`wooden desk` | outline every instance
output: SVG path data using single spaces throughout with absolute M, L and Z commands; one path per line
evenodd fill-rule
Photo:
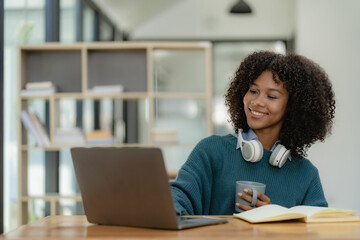
M 94 239 L 104 239 L 108 240 L 115 239 L 129 239 L 133 240 L 148 239 L 160 239 L 162 240 L 175 239 L 199 240 L 204 239 L 238 240 L 259 239 L 349 239 L 360 239 L 360 222 L 346 223 L 307 224 L 299 222 L 289 222 L 258 224 L 251 224 L 238 219 L 235 219 L 231 216 L 226 216 L 230 223 L 203 227 L 178 231 L 172 230 L 161 230 L 140 228 L 113 226 L 102 226 L 89 224 L 84 216 L 51 216 L 29 224 L 20 227 L 13 231 L 1 236 L 1 238 L 8 239 L 83 239 L 87 238 Z

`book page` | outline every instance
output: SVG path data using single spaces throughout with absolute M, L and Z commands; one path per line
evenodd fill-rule
M 342 216 L 338 216 L 332 215 L 328 217 L 319 217 L 303 219 L 302 220 L 307 223 L 314 223 L 339 222 L 360 222 L 360 216 L 352 215 Z
M 234 216 L 245 220 L 254 223 L 277 221 L 296 219 L 302 218 L 306 217 L 306 215 L 289 211 L 289 209 L 275 204 L 269 204 L 271 205 L 267 205 L 250 210 L 242 212 L 243 213 L 234 214 Z
M 330 208 L 326 207 L 306 206 L 297 206 L 289 209 L 290 212 L 304 213 L 308 217 L 306 218 L 323 217 L 332 217 L 349 216 L 353 215 L 353 210 L 343 209 Z

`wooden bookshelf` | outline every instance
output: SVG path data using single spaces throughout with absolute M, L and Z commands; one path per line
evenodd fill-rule
M 211 64 L 211 44 L 207 42 L 124 42 L 118 43 L 81 43 L 69 44 L 49 43 L 38 45 L 23 45 L 18 48 L 18 116 L 18 197 L 19 201 L 18 214 L 19 225 L 28 222 L 28 203 L 36 199 L 51 202 L 51 214 L 57 214 L 57 202 L 63 199 L 72 199 L 81 203 L 80 195 L 64 196 L 60 194 L 39 196 L 29 196 L 28 186 L 33 183 L 28 178 L 29 151 L 37 149 L 55 153 L 78 145 L 74 144 L 64 145 L 56 145 L 54 140 L 56 130 L 59 126 L 60 117 L 59 102 L 69 99 L 78 102 L 82 107 L 87 100 L 94 102 L 109 99 L 114 103 L 119 100 L 127 108 L 122 112 L 137 119 L 135 123 L 128 119 L 124 119 L 127 137 L 134 130 L 132 139 L 126 137 L 123 143 L 115 143 L 111 145 L 116 147 L 125 146 L 157 146 L 163 149 L 165 161 L 171 163 L 173 156 L 178 154 L 182 161 L 200 139 L 213 134 L 211 112 L 212 87 Z M 33 100 L 42 100 L 49 110 L 45 113 L 47 121 L 43 123 L 47 126 L 50 142 L 50 146 L 40 147 L 28 141 L 31 137 L 22 124 L 20 117 L 20 111 L 29 109 Z M 51 81 L 56 87 L 56 93 L 44 96 L 21 96 L 21 90 L 25 89 L 26 82 L 42 82 Z M 154 129 L 168 128 L 175 129 L 179 138 L 177 142 L 158 144 L 154 141 Z M 115 85 L 120 84 L 124 87 L 124 91 L 119 93 L 92 93 L 92 87 L 100 85 Z M 177 169 L 169 168 L 169 177 L 175 178 Z M 197 129 L 187 134 L 186 129 Z M 193 109 L 190 113 L 186 108 Z M 81 132 L 85 130 L 80 126 Z M 172 152 L 167 156 L 167 151 Z M 83 115 L 78 117 L 87 117 Z

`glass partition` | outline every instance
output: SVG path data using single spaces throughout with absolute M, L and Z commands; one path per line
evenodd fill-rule
M 155 115 L 154 124 L 155 128 L 152 133 L 155 143 L 161 144 L 162 143 L 189 144 L 195 144 L 203 138 L 207 136 L 207 125 L 205 108 L 206 104 L 205 100 L 199 99 L 182 99 L 155 99 Z
M 76 15 L 75 0 L 60 0 L 60 42 L 75 42 L 76 40 Z
M 154 90 L 158 92 L 205 92 L 205 55 L 204 51 L 192 50 L 170 50 L 158 49 L 154 51 Z

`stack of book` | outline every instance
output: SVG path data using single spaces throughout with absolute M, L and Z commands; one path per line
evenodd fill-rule
M 26 83 L 25 87 L 26 88 L 21 90 L 21 96 L 25 96 L 23 97 L 30 96 L 47 96 L 52 94 L 56 92 L 56 89 L 52 82 L 48 81 L 43 81 L 45 82 L 30 82 Z
M 37 116 L 36 114 L 30 113 L 26 110 L 22 110 L 21 113 L 21 119 L 23 124 L 28 132 L 29 132 L 33 135 L 38 146 L 45 147 L 50 145 L 50 142 L 49 137 L 43 125 Z
M 86 134 L 86 144 L 93 145 L 107 145 L 112 144 L 114 143 L 114 139 L 111 131 L 109 130 L 95 130 Z
M 84 136 L 82 132 L 79 128 L 70 128 L 62 129 L 64 128 L 59 128 L 55 130 L 54 140 L 54 144 L 56 145 L 65 146 L 80 146 L 85 144 L 85 140 Z
M 123 85 L 119 84 L 115 85 L 108 85 L 94 86 L 90 91 L 89 89 L 89 93 L 96 94 L 116 94 L 121 93 L 125 90 L 124 89 Z

